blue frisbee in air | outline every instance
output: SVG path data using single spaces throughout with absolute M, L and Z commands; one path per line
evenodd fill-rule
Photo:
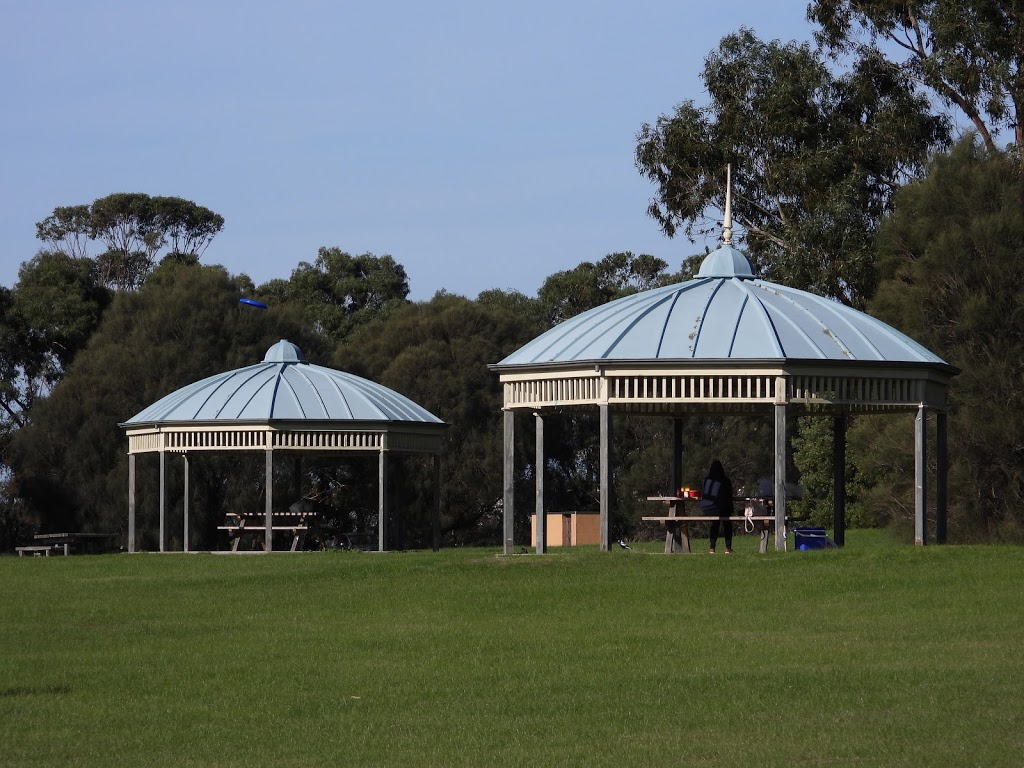
M 264 303 L 257 300 L 246 298 L 240 298 L 240 303 L 255 307 L 261 309 L 268 309 L 268 305 Z

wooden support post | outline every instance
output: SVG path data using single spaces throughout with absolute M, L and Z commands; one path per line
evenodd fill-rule
M 682 418 L 673 418 L 673 438 L 672 461 L 672 486 L 671 493 L 676 495 L 683 484 L 683 471 L 682 464 L 683 454 L 682 445 L 683 423 Z
M 600 404 L 599 409 L 600 432 L 600 545 L 602 551 L 610 551 L 611 505 L 612 500 L 611 455 L 612 425 L 610 407 L 606 404 Z
M 936 411 L 936 521 L 935 540 L 937 544 L 947 544 L 948 484 L 948 414 L 944 411 Z
M 440 457 L 437 453 L 432 456 L 432 481 L 433 493 L 431 507 L 432 531 L 432 548 L 434 552 L 439 551 L 441 538 L 440 517 Z
M 503 450 L 504 454 L 503 473 L 503 551 L 505 555 L 513 554 L 514 520 L 514 411 L 506 409 L 503 413 Z
M 922 404 L 918 409 L 915 419 L 915 545 L 924 546 L 927 542 L 927 410 Z
M 538 412 L 535 415 L 535 525 L 536 554 L 544 554 L 547 548 L 546 531 L 546 518 L 544 476 L 545 470 L 544 418 L 542 413 Z M 562 542 L 566 545 L 570 542 Z
M 189 552 L 189 535 L 190 531 L 189 524 L 189 501 L 190 491 L 189 484 L 190 479 L 189 474 L 189 462 L 187 454 L 183 454 L 183 552 Z
M 265 452 L 265 537 L 264 552 L 273 552 L 272 532 L 273 488 L 273 451 L 268 448 Z
M 833 423 L 833 463 L 834 485 L 833 490 L 834 510 L 833 533 L 835 544 L 839 547 L 844 546 L 846 521 L 845 514 L 846 502 L 845 471 L 847 420 L 845 415 L 835 416 Z
M 775 545 L 776 551 L 785 551 L 787 543 L 786 534 L 786 475 L 787 441 L 786 433 L 787 427 L 787 407 L 785 403 L 776 403 L 775 408 L 775 485 L 774 489 L 775 535 Z M 782 386 L 786 386 L 783 380 Z
M 166 495 L 165 491 L 166 473 L 166 453 L 161 449 L 159 453 L 159 552 L 165 552 L 165 511 Z
M 136 454 L 129 454 L 128 475 L 128 537 L 127 546 L 129 554 L 136 552 Z
M 378 479 L 378 550 L 382 552 L 387 550 L 388 496 L 387 492 L 388 478 L 388 460 L 386 451 L 381 450 L 379 454 Z

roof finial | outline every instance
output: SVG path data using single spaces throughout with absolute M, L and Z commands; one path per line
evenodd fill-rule
M 723 245 L 731 245 L 732 233 L 731 189 L 731 164 L 727 164 L 727 185 L 722 236 L 723 241 Z

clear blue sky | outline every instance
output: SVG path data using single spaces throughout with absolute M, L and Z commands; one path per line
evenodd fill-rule
M 518 289 L 532 296 L 548 274 L 622 250 L 655 254 L 674 265 L 703 246 L 665 238 L 645 212 L 653 189 L 634 168 L 635 134 L 684 99 L 705 100 L 698 76 L 705 57 L 723 36 L 745 24 L 766 39 L 807 39 L 806 0 L 535 2 L 499 3 L 441 0 L 433 2 L 261 1 L 0 0 L 0 105 L 0 284 L 14 285 L 19 265 L 38 251 L 34 225 L 59 205 L 86 203 L 116 191 L 182 196 L 224 215 L 227 224 L 203 258 L 260 282 L 289 275 L 298 262 L 314 260 L 319 246 L 337 246 L 352 253 L 390 254 L 408 270 L 413 299 L 426 299 L 442 288 L 472 297 L 489 288 Z

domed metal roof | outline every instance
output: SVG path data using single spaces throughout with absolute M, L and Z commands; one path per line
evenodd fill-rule
M 307 363 L 300 349 L 289 341 L 281 340 L 269 349 L 261 363 L 216 375 L 184 387 L 164 397 L 131 418 L 124 426 L 165 423 L 214 422 L 325 421 L 413 422 L 443 425 L 441 420 L 408 398 L 383 386 L 359 377 L 336 370 Z
M 589 361 L 732 360 L 758 361 L 819 360 L 945 364 L 943 360 L 901 332 L 864 313 L 819 296 L 755 278 L 744 254 L 727 244 L 705 257 L 695 279 L 625 297 L 595 308 L 559 324 L 501 361 L 496 367 Z

